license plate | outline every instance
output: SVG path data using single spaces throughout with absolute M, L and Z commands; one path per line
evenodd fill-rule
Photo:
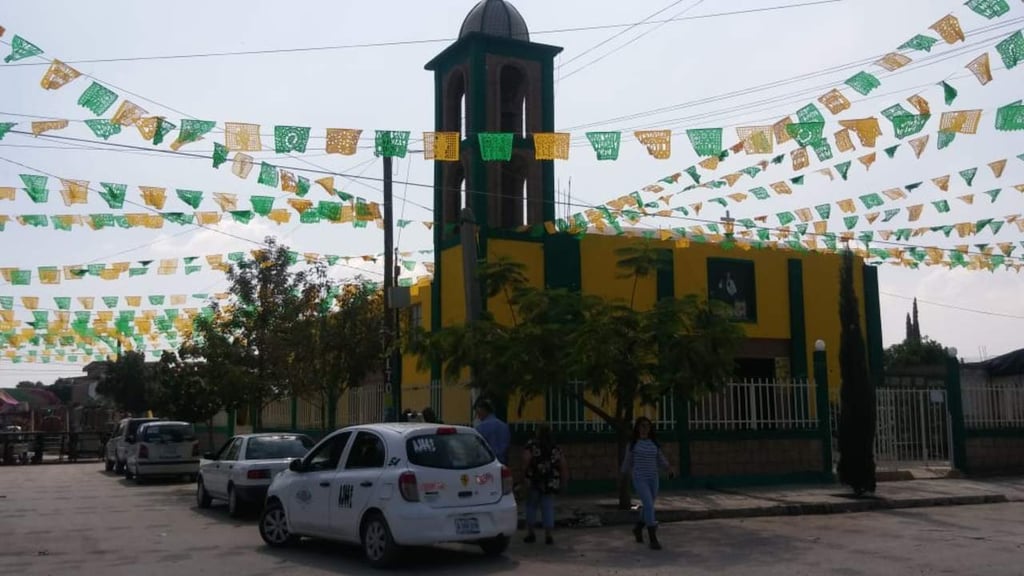
M 161 458 L 168 459 L 172 459 L 178 457 L 178 452 L 177 448 L 169 447 L 160 450 L 159 454 Z
M 466 518 L 456 518 L 455 521 L 456 534 L 460 535 L 473 534 L 479 534 L 480 532 L 479 522 L 477 518 L 473 517 L 468 517 Z

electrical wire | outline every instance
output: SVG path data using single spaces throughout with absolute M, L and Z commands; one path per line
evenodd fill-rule
M 923 304 L 966 312 L 1006 318 L 1024 320 L 1024 315 L 1017 315 L 963 307 L 955 305 L 931 301 L 923 300 L 908 296 L 883 291 L 879 291 L 881 295 L 909 301 L 914 299 Z
M 602 61 L 610 56 L 614 55 L 648 35 L 661 28 L 665 24 L 658 24 L 652 28 L 648 29 L 615 49 L 600 56 L 565 74 L 560 76 L 560 81 L 564 81 L 574 76 L 580 72 Z M 697 0 L 695 3 L 677 14 L 677 16 L 682 16 L 702 4 L 706 0 Z M 671 7 L 677 5 L 682 2 L 676 2 Z
M 85 59 L 64 61 L 68 64 L 90 64 L 190 59 L 301 53 L 356 49 L 407 46 L 455 42 L 459 38 L 447 37 L 443 38 L 405 40 L 294 48 L 216 52 L 185 54 Z M 839 2 L 843 0 L 818 0 L 818 1 L 771 6 L 758 8 L 698 15 L 689 17 L 626 23 L 620 23 L 552 29 L 530 32 L 531 36 L 594 31 L 622 28 L 630 29 L 643 25 L 657 25 L 683 21 L 700 20 L 722 17 L 751 14 L 808 7 Z M 15 62 L 3 65 L 0 69 L 27 66 L 42 66 L 50 63 Z M 9 44 L 1 39 L 0 43 Z

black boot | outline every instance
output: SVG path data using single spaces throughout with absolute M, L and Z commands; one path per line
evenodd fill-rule
M 632 531 L 635 538 L 636 542 L 641 544 L 644 542 L 643 538 L 643 534 L 644 522 L 637 522 L 634 527 Z
M 649 536 L 650 543 L 649 544 L 650 549 L 655 550 L 660 550 L 663 548 L 657 538 L 657 526 L 652 526 L 647 528 Z

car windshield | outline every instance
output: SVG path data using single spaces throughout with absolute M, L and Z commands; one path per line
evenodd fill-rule
M 191 424 L 179 423 L 170 423 L 166 424 L 150 424 L 143 429 L 143 442 L 180 442 L 193 441 L 196 439 L 194 429 Z
M 415 436 L 407 440 L 406 447 L 410 464 L 424 467 L 454 470 L 476 468 L 493 462 L 496 458 L 483 439 L 476 434 L 465 433 L 461 434 L 432 434 Z
M 245 460 L 255 460 L 297 458 L 303 457 L 313 445 L 312 439 L 304 436 L 274 436 L 272 437 L 254 437 L 249 439 L 245 456 Z

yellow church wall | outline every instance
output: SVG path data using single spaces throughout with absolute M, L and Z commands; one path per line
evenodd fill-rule
M 430 404 L 430 393 L 431 371 L 429 366 L 420 366 L 419 358 L 412 354 L 402 354 L 402 381 L 401 388 L 403 408 L 411 408 L 418 411 Z M 420 311 L 420 319 L 419 328 L 429 330 L 432 322 L 432 300 L 431 295 L 432 285 L 426 284 L 415 285 L 410 288 L 410 302 L 413 307 L 418 306 Z M 407 322 L 408 316 L 403 321 L 403 325 Z
M 747 338 L 784 340 L 791 339 L 788 260 L 802 261 L 807 375 L 813 375 L 814 344 L 819 339 L 826 342 L 830 394 L 835 398 L 839 388 L 839 332 L 838 306 L 840 257 L 834 254 L 768 249 L 725 249 L 713 244 L 692 244 L 682 249 L 670 242 L 658 242 L 673 252 L 673 289 L 678 298 L 692 293 L 703 299 L 708 297 L 708 259 L 753 261 L 757 308 L 756 321 L 742 323 Z M 634 283 L 615 265 L 621 257 L 615 253 L 620 247 L 644 241 L 637 238 L 591 235 L 580 239 L 581 292 L 628 303 Z M 445 278 L 442 288 L 442 325 L 447 326 L 464 321 L 461 248 L 453 247 L 442 253 L 442 268 Z M 539 287 L 544 283 L 544 250 L 541 242 L 492 239 L 488 240 L 488 256 L 491 260 L 504 256 L 523 264 L 531 285 Z M 470 392 L 461 387 L 446 385 L 443 392 L 443 412 L 448 421 L 456 422 L 470 412 Z M 508 412 L 509 422 L 537 422 L 546 419 L 545 398 L 536 398 L 527 403 L 520 415 L 518 398 L 509 401 Z M 642 310 L 653 306 L 657 298 L 657 274 L 640 279 L 637 289 L 635 307 Z M 859 301 L 865 338 L 867 329 L 862 262 L 859 258 L 855 271 L 855 289 Z M 510 323 L 512 318 L 503 294 L 488 300 L 488 309 L 500 322 Z M 403 383 L 429 382 L 429 372 L 417 371 L 414 358 L 406 358 Z M 419 298 L 424 304 L 424 323 L 429 326 L 429 288 L 421 288 Z M 428 400 L 430 395 L 410 389 L 410 401 Z M 638 408 L 638 413 L 656 413 L 655 408 Z
M 616 254 L 617 250 L 630 245 L 639 244 L 642 240 L 637 238 L 597 235 L 586 236 L 580 241 L 581 285 L 582 293 L 600 296 L 606 299 L 617 300 L 629 305 L 634 283 L 633 278 L 623 278 L 629 271 L 618 268 L 617 262 L 623 258 Z M 649 310 L 656 302 L 656 274 L 640 278 L 637 287 L 634 308 L 638 310 Z

